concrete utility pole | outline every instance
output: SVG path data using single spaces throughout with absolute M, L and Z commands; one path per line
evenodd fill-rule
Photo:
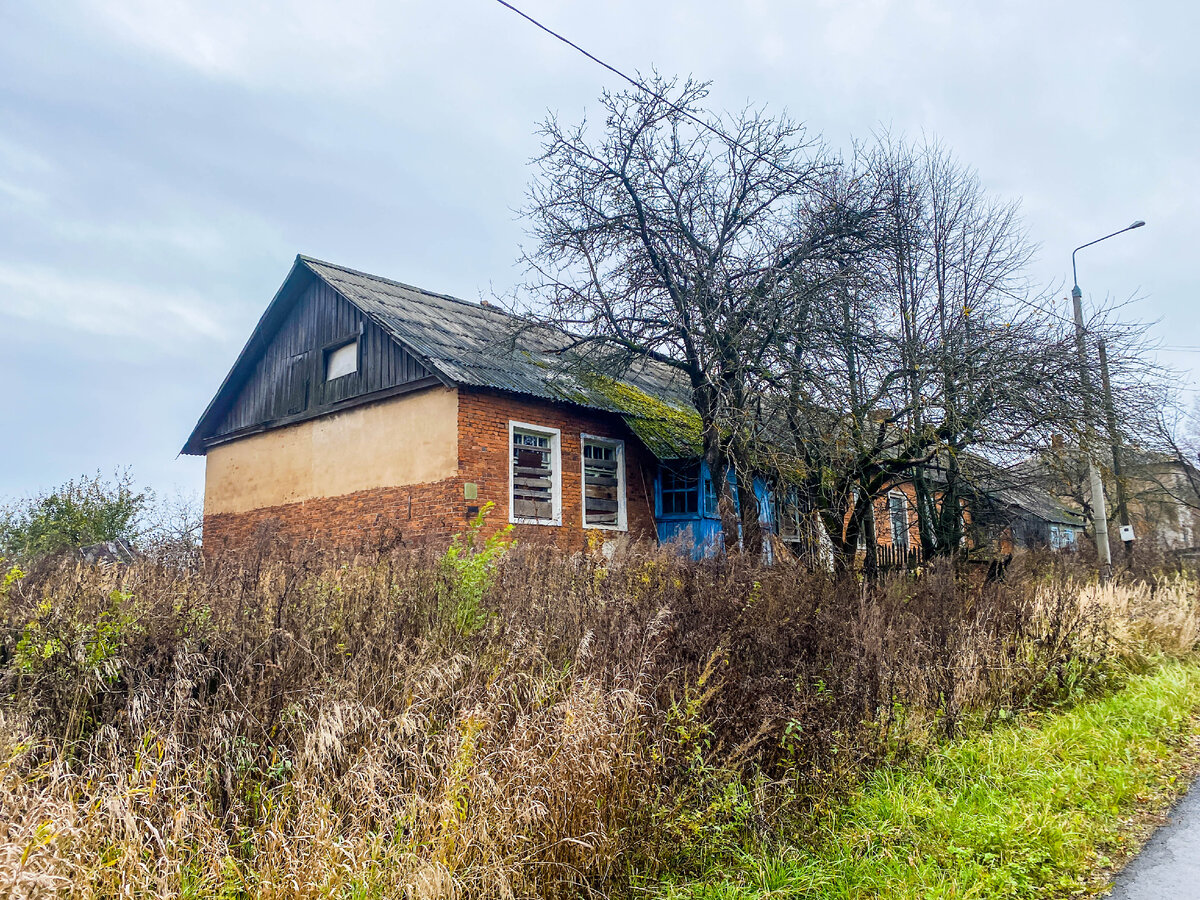
M 1145 225 L 1144 220 L 1137 220 L 1127 227 L 1075 248 L 1072 253 L 1072 265 L 1074 285 L 1072 291 L 1073 310 L 1080 367 L 1081 389 L 1086 423 L 1084 451 L 1087 457 L 1094 533 L 1099 559 L 1101 580 L 1107 580 L 1111 575 L 1111 552 L 1109 547 L 1107 513 L 1102 481 L 1094 460 L 1091 423 L 1092 417 L 1091 387 L 1088 372 L 1086 336 L 1081 304 L 1082 294 L 1078 281 L 1075 257 L 1078 251 L 1125 232 Z
M 1091 443 L 1090 424 L 1092 417 L 1091 388 L 1088 369 L 1086 341 L 1081 304 L 1082 293 L 1077 284 L 1072 291 L 1073 308 L 1080 368 L 1081 390 L 1086 426 L 1084 451 L 1087 461 L 1094 535 L 1099 561 L 1101 578 L 1106 581 L 1111 574 L 1111 552 L 1109 547 L 1106 502 L 1100 473 L 1095 464 Z
M 1120 451 L 1120 442 L 1111 387 L 1105 339 L 1099 339 L 1098 349 L 1107 427 L 1111 449 L 1113 474 L 1116 484 L 1118 519 L 1121 525 L 1121 535 L 1125 550 L 1126 564 L 1132 563 L 1134 538 L 1129 515 L 1127 498 Z

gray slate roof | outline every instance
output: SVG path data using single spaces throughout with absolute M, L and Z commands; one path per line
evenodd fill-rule
M 1020 510 L 1037 518 L 1049 523 L 1084 527 L 1085 519 L 1081 514 L 1071 510 L 1045 490 L 1031 485 L 1003 488 L 994 492 L 994 496 L 1007 505 Z
M 562 351 L 570 341 L 567 335 L 548 327 L 536 326 L 501 309 L 443 295 L 303 256 L 299 257 L 306 266 L 386 330 L 428 362 L 433 370 L 455 384 L 490 388 L 618 412 L 622 411 L 609 397 L 590 388 L 574 374 Z M 683 385 L 670 367 L 650 359 L 622 377 L 652 396 L 674 404 L 691 406 Z
M 440 377 L 456 385 L 494 389 L 626 415 L 627 423 L 659 458 L 699 455 L 697 447 L 681 435 L 646 422 L 646 407 L 628 392 L 607 389 L 605 380 L 590 376 L 568 349 L 572 339 L 560 330 L 533 323 L 495 307 L 469 302 L 303 256 L 303 264 L 415 353 Z M 695 415 L 687 387 L 676 370 L 653 358 L 636 361 L 618 380 L 684 414 Z

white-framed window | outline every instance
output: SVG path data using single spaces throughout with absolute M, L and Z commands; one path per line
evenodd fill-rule
M 520 524 L 561 525 L 561 468 L 560 431 L 557 429 L 509 421 L 510 468 L 510 522 Z
M 803 535 L 801 510 L 798 493 L 795 488 L 784 488 L 779 493 L 777 503 L 777 532 L 781 540 L 791 543 L 799 543 Z
M 623 441 L 583 434 L 581 438 L 583 497 L 583 527 L 623 531 L 627 529 L 626 505 L 625 445 Z
M 325 351 L 325 380 L 329 381 L 358 372 L 358 338 Z
M 893 546 L 898 549 L 907 550 L 909 546 L 909 531 L 908 500 L 906 495 L 901 491 L 891 491 L 888 495 L 888 506 Z

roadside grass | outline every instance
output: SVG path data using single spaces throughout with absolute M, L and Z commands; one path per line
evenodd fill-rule
M 711 872 L 701 881 L 665 887 L 668 898 L 896 898 L 1018 898 L 1090 894 L 1100 890 L 1093 873 L 1109 864 L 1108 854 L 1124 854 L 1122 821 L 1141 803 L 1165 800 L 1174 779 L 1171 773 L 1200 704 L 1200 667 L 1188 662 L 1165 661 L 1145 674 L 1131 676 L 1122 689 L 1106 697 L 1084 701 L 1070 709 L 1037 715 L 948 745 L 915 767 L 878 770 L 799 847 L 762 860 L 746 856 L 739 871 Z

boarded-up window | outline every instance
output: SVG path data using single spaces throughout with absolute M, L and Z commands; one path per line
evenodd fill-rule
M 550 429 L 544 431 L 529 427 L 510 424 L 511 442 L 511 520 L 539 524 L 559 524 L 560 518 L 559 506 L 560 486 L 558 467 L 558 431 Z
M 582 448 L 584 527 L 602 528 L 621 530 L 626 528 L 624 449 L 624 442 L 583 435 Z
M 678 466 L 664 465 L 661 470 L 661 495 L 663 515 L 681 515 L 696 514 L 698 510 L 699 488 L 699 464 L 688 465 Z
M 286 381 L 284 385 L 286 409 L 288 415 L 302 413 L 308 408 L 310 399 L 309 363 L 310 353 L 305 352 L 289 357 Z
M 357 372 L 358 368 L 358 341 L 354 340 L 343 345 L 327 351 L 325 357 L 325 381 L 331 381 L 337 378 Z

